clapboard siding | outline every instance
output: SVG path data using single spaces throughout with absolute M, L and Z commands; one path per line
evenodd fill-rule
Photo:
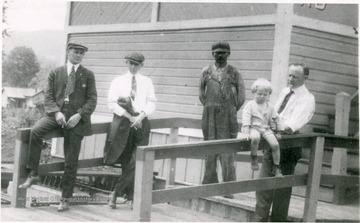
M 227 3 L 170 3 L 162 2 L 160 4 L 159 21 L 176 21 L 196 19 L 207 19 L 229 17 L 246 16 L 253 15 L 270 14 L 274 14 L 276 10 L 276 4 L 265 4 Z
M 310 67 L 310 75 L 306 85 L 312 93 L 313 91 L 316 101 L 316 108 L 314 116 L 310 123 L 318 127 L 329 128 L 329 123 L 328 114 L 335 114 L 335 98 L 337 93 L 345 92 L 351 95 L 358 90 L 358 42 L 357 38 L 353 38 L 337 35 L 297 27 L 293 27 L 291 42 L 290 62 L 303 61 Z
M 269 36 L 273 35 L 274 31 L 272 26 L 251 27 L 242 27 L 241 30 L 237 29 L 220 29 L 206 30 L 206 32 L 200 32 L 197 30 L 188 30 L 185 36 L 183 32 L 173 31 L 168 31 L 164 32 L 164 35 L 159 35 L 159 32 L 154 31 L 142 32 L 141 31 L 128 33 L 129 32 L 118 32 L 122 35 L 116 35 L 105 33 L 95 33 L 90 36 L 84 36 L 81 34 L 73 34 L 74 37 L 79 38 L 79 40 L 85 44 L 98 43 L 137 43 L 139 40 L 143 43 L 149 43 L 156 42 L 160 43 L 165 42 L 169 42 L 170 37 L 172 41 L 181 42 L 209 42 L 211 43 L 214 39 L 218 39 L 230 41 L 246 40 L 250 39 L 257 40 L 268 40 Z M 208 45 L 207 49 L 210 47 Z
M 148 2 L 72 2 L 70 15 L 70 19 L 69 23 L 71 26 L 84 25 L 112 24 L 125 23 L 139 23 L 150 22 L 151 17 L 152 3 Z
M 106 100 L 111 81 L 117 76 L 126 72 L 127 68 L 124 57 L 130 52 L 135 51 L 143 52 L 145 59 L 145 64 L 141 72 L 152 79 L 155 88 L 155 92 L 158 97 L 157 110 L 154 116 L 164 113 L 168 115 L 177 116 L 182 113 L 188 117 L 201 117 L 202 107 L 198 98 L 198 86 L 202 68 L 214 62 L 211 52 L 211 45 L 220 40 L 227 40 L 231 46 L 231 54 L 228 62 L 239 69 L 245 82 L 247 98 L 252 98 L 250 90 L 251 85 L 254 80 L 261 77 L 270 80 L 272 61 L 274 33 L 274 26 L 258 26 L 256 27 L 240 27 L 194 30 L 181 30 L 150 32 L 127 32 L 92 34 L 70 34 L 70 40 L 80 41 L 88 46 L 89 50 L 83 61 L 83 65 L 95 72 L 98 94 L 98 104 L 95 114 L 110 114 Z M 237 114 L 240 121 L 241 112 Z

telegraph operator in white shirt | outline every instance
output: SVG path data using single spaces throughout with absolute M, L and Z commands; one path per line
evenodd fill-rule
M 122 174 L 117 182 L 113 191 L 110 196 L 109 202 L 109 206 L 115 209 L 117 197 L 125 195 L 128 200 L 132 200 L 135 174 L 135 169 L 136 147 L 143 145 L 147 145 L 149 141 L 150 127 L 149 121 L 147 117 L 155 111 L 156 103 L 156 99 L 154 91 L 154 87 L 151 79 L 139 73 L 140 70 L 144 64 L 145 58 L 141 53 L 133 52 L 125 57 L 128 68 L 128 72 L 115 78 L 111 84 L 108 95 L 108 107 L 114 113 L 114 117 L 108 133 L 106 144 L 104 150 L 104 164 L 108 165 L 121 164 Z
M 311 120 L 315 110 L 315 98 L 308 90 L 305 85 L 305 81 L 309 76 L 309 68 L 305 65 L 301 63 L 294 63 L 289 66 L 288 73 L 288 86 L 282 90 L 274 107 L 283 121 L 284 129 L 285 134 L 297 134 L 301 128 Z M 271 206 L 272 204 L 272 210 L 270 220 L 272 222 L 286 222 L 287 220 L 288 212 L 292 190 L 292 188 L 290 187 L 280 189 L 256 191 L 256 199 L 255 216 L 254 221 L 259 222 L 267 222 Z M 281 152 L 280 164 L 283 175 L 293 175 L 297 162 L 301 157 L 301 147 L 282 149 Z M 259 174 L 259 178 L 275 176 L 272 169 L 273 163 L 271 150 L 266 150 L 264 153 L 262 166 Z

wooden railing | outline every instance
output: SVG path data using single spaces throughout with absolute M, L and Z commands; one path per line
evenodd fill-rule
M 159 190 L 152 190 L 154 161 L 160 159 L 168 159 L 167 176 L 167 184 L 174 185 L 176 161 L 177 158 L 190 158 L 203 157 L 210 154 L 229 153 L 234 153 L 242 151 L 249 151 L 250 142 L 245 139 L 235 139 L 208 141 L 189 143 L 177 143 L 178 132 L 179 128 L 201 128 L 201 120 L 178 118 L 171 118 L 167 119 L 156 119 L 150 121 L 152 129 L 171 128 L 171 137 L 173 144 L 144 146 L 138 148 L 136 162 L 135 191 L 133 210 L 133 221 L 150 221 L 152 204 L 188 199 L 245 192 L 257 190 L 261 190 L 306 185 L 306 194 L 303 221 L 316 221 L 316 209 L 320 184 L 345 185 L 359 185 L 359 176 L 321 175 L 321 169 L 324 146 L 351 149 L 359 149 L 358 139 L 349 137 L 320 134 L 309 134 L 285 136 L 279 141 L 282 149 L 294 147 L 306 147 L 311 149 L 308 174 L 295 175 L 278 178 L 273 177 L 253 180 L 237 181 L 206 185 L 177 187 L 169 187 Z M 20 129 L 17 131 L 14 164 L 12 206 L 17 207 L 25 207 L 26 201 L 26 189 L 17 188 L 26 178 L 26 160 L 28 153 L 30 129 Z M 54 171 L 64 170 L 64 162 L 41 164 L 38 173 L 43 174 Z M 79 168 L 98 166 L 103 165 L 102 158 L 79 160 Z M 94 134 L 106 134 L 110 123 L 92 124 Z M 45 138 L 62 137 L 62 133 L 58 131 L 52 131 Z M 260 147 L 262 149 L 269 149 L 268 145 L 262 141 Z

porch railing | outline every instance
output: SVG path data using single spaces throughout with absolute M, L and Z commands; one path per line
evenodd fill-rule
M 324 147 L 335 147 L 354 150 L 359 148 L 359 144 L 356 138 L 323 134 L 303 134 L 283 137 L 279 142 L 282 149 L 287 149 L 293 147 L 303 147 L 310 148 L 309 170 L 307 174 L 287 176 L 281 179 L 272 177 L 260 179 L 229 182 L 196 186 L 170 187 L 159 190 L 152 190 L 154 161 L 160 159 L 168 159 L 167 176 L 167 184 L 174 184 L 176 162 L 176 158 L 190 158 L 203 157 L 210 154 L 229 153 L 244 151 L 249 151 L 250 142 L 245 139 L 234 139 L 196 142 L 192 143 L 177 143 L 178 133 L 178 128 L 201 128 L 201 120 L 179 118 L 170 118 L 166 119 L 155 119 L 150 121 L 152 129 L 171 128 L 171 137 L 173 144 L 144 146 L 138 148 L 136 161 L 135 192 L 133 210 L 133 221 L 150 221 L 152 204 L 188 199 L 245 192 L 257 190 L 261 190 L 306 185 L 306 194 L 303 218 L 304 221 L 315 221 L 317 204 L 320 184 L 345 185 L 359 185 L 359 176 L 348 176 L 321 174 L 321 169 Z M 12 206 L 17 207 L 25 207 L 26 201 L 26 189 L 19 189 L 18 186 L 26 180 L 26 160 L 28 153 L 30 129 L 19 129 L 16 136 L 15 157 L 14 164 Z M 64 170 L 64 162 L 41 164 L 39 168 L 39 174 Z M 102 158 L 94 158 L 96 159 L 79 160 L 79 168 L 99 166 L 103 165 Z M 108 132 L 109 123 L 92 124 L 94 134 L 102 134 Z M 62 133 L 58 131 L 52 131 L 45 138 L 62 137 Z M 268 145 L 262 141 L 260 147 L 262 149 L 268 149 Z

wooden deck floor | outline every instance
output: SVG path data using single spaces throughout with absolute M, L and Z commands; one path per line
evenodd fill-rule
M 57 206 L 32 207 L 20 208 L 11 208 L 10 205 L 1 205 L 1 221 L 65 221 L 108 221 L 106 222 L 115 221 L 119 221 L 124 222 L 131 221 L 132 211 L 129 204 L 118 205 L 116 210 L 110 208 L 106 205 L 82 205 L 70 206 L 70 210 L 65 212 L 57 212 Z M 166 204 L 158 204 L 152 206 L 151 221 L 156 222 L 229 222 L 231 220 L 218 217 L 211 215 L 198 212 Z

